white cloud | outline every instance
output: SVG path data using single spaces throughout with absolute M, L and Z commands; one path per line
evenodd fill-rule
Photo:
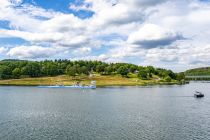
M 135 45 L 139 45 L 140 47 L 147 48 L 154 48 L 163 46 L 167 46 L 178 40 L 183 39 L 182 35 L 181 34 L 176 32 L 172 30 L 165 29 L 156 25 L 152 24 L 147 24 L 145 25 L 137 31 L 130 34 L 128 38 L 128 43 L 134 44 Z
M 41 21 L 37 19 L 30 16 L 31 15 L 19 9 L 16 9 L 15 6 L 19 5 L 20 1 L 13 1 L 5 0 L 1 0 L 0 5 L 0 20 L 2 20 L 9 21 L 10 27 L 17 29 L 25 30 L 30 31 L 34 29 L 34 27 L 38 27 L 41 22 Z
M 88 4 L 90 2 L 92 3 L 92 7 L 88 9 L 95 13 L 91 19 L 91 22 L 92 26 L 98 26 L 103 28 L 107 26 L 122 25 L 134 22 L 142 22 L 142 21 L 144 18 L 144 12 L 142 8 L 140 7 L 134 7 L 133 5 L 129 5 L 125 2 L 124 1 L 120 1 L 116 2 L 118 4 L 115 4 L 114 6 L 112 1 L 104 0 L 87 0 Z
M 58 15 L 60 15 L 63 13 L 52 11 L 54 10 L 47 10 L 33 5 L 27 4 L 23 4 L 25 5 L 21 5 L 21 7 L 15 9 L 21 13 L 26 13 L 32 17 L 37 18 L 35 17 L 46 18 L 52 18 Z
M 144 58 L 145 58 L 144 64 L 150 65 L 154 65 L 160 67 L 166 67 L 166 66 L 171 68 L 176 71 L 176 67 L 179 67 L 179 71 L 183 71 L 183 67 L 185 70 L 187 67 L 190 68 L 209 66 L 210 62 L 209 63 L 210 57 L 210 45 L 205 45 L 207 46 L 190 46 L 190 49 L 187 47 L 180 46 L 180 47 L 170 49 L 168 48 L 163 49 L 157 48 L 152 49 L 148 50 Z
M 88 25 L 86 25 L 85 21 L 82 20 L 76 17 L 72 14 L 60 14 L 58 15 L 57 15 L 50 19 L 42 22 L 42 24 L 40 24 L 39 30 L 49 32 L 60 32 L 64 33 L 66 32 L 73 31 L 75 32 L 79 30 L 79 31 L 84 30 L 84 28 Z
M 63 38 L 63 34 L 59 33 L 35 33 L 27 32 L 16 30 L 0 30 L 0 36 L 3 37 L 16 37 L 21 38 L 27 41 L 38 42 L 55 42 L 61 40 Z
M 206 2 L 202 2 L 198 0 L 179 0 L 175 1 L 169 0 L 85 0 L 82 5 L 71 4 L 70 8 L 76 12 L 81 10 L 90 11 L 94 13 L 92 17 L 82 19 L 70 13 L 65 13 L 46 9 L 36 6 L 27 4 L 23 4 L 22 0 L 0 0 L 0 21 L 8 21 L 10 29 L 0 29 L 0 37 L 14 37 L 21 38 L 27 41 L 27 45 L 23 44 L 22 46 L 11 48 L 8 54 L 14 57 L 23 58 L 47 58 L 65 52 L 70 52 L 63 54 L 67 57 L 73 57 L 67 55 L 72 55 L 79 59 L 78 54 L 80 58 L 89 59 L 95 59 L 107 61 L 127 61 L 127 57 L 135 57 L 135 60 L 141 60 L 145 64 L 150 62 L 156 64 L 174 63 L 172 65 L 185 65 L 196 66 L 201 64 L 206 65 L 210 63 L 209 40 L 210 33 L 209 29 L 210 21 L 210 4 Z M 99 51 L 96 56 L 91 53 L 95 50 Z M 112 37 L 113 33 L 117 38 Z M 182 38 L 187 36 L 187 40 Z M 1 47 L 0 52 L 4 49 Z
M 17 5 L 21 4 L 23 1 L 24 0 L 10 0 L 12 4 Z
M 154 49 L 148 50 L 147 55 L 146 53 L 145 59 L 146 61 L 153 62 L 155 63 L 159 61 L 168 62 L 173 62 L 178 61 L 179 57 L 182 57 L 177 54 L 178 49 L 162 49 L 156 48 Z
M 82 55 L 83 56 L 89 54 L 91 54 L 89 53 L 93 50 L 89 47 L 81 47 L 83 48 L 75 49 L 73 52 L 73 54 L 78 55 Z
M 204 24 L 209 24 L 210 22 L 210 9 L 201 9 L 193 11 L 189 14 L 188 18 L 189 22 L 191 22 L 195 24 L 206 25 Z
M 0 54 L 2 54 L 6 53 L 6 52 L 8 49 L 9 48 L 1 47 L 0 48 Z
M 124 2 L 129 5 L 133 5 L 138 7 L 153 6 L 157 4 L 160 4 L 168 0 L 122 0 L 122 2 Z
M 89 3 L 85 3 L 82 5 L 76 5 L 72 3 L 69 5 L 69 7 L 70 9 L 76 11 L 84 10 L 87 11 L 91 11 L 91 5 Z
M 101 54 L 97 56 L 90 56 L 90 55 L 83 57 L 79 57 L 71 58 L 71 60 L 95 60 L 109 62 L 109 56 L 108 56 L 105 54 Z M 113 62 L 113 61 L 112 60 L 112 62 Z
M 12 57 L 16 57 L 20 59 L 29 59 L 46 58 L 51 57 L 56 54 L 63 52 L 65 50 L 63 50 L 59 48 L 46 47 L 36 46 L 20 46 L 12 48 L 11 48 L 7 54 L 8 55 L 10 55 Z

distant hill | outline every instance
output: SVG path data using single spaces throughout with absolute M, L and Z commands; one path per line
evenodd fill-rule
M 20 61 L 27 61 L 25 60 L 13 59 L 4 59 L 0 61 L 6 62 L 4 61 L 9 62 L 7 61 L 12 62 L 15 61 L 13 62 Z
M 190 76 L 195 76 L 193 75 L 199 76 L 210 75 L 210 67 L 204 67 L 202 68 L 198 68 L 187 70 L 185 73 L 185 75 Z

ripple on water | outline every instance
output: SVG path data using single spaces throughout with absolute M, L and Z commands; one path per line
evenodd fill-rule
M 130 139 L 134 140 L 145 139 L 155 140 L 159 139 L 164 140 L 175 140 L 210 139 L 210 97 L 210 93 L 203 91 L 206 93 L 206 97 L 201 100 L 196 100 L 195 98 L 191 97 L 195 86 L 199 89 L 205 89 L 210 91 L 209 83 L 201 84 L 197 83 L 184 86 L 167 86 L 148 88 L 129 87 L 119 88 L 102 88 L 94 90 L 88 90 L 84 93 L 79 90 L 61 89 L 52 90 L 17 87 L 8 87 L 0 88 L 0 93 L 5 92 L 11 94 L 0 94 L 0 140 L 9 139 L 22 140 L 35 139 L 39 140 L 48 139 L 91 139 L 89 140 L 96 139 Z

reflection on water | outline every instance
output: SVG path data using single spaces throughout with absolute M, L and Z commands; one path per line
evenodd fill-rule
M 91 139 L 155 139 L 177 140 L 206 139 L 210 138 L 210 92 L 210 87 L 209 83 L 190 83 L 189 85 L 179 86 L 163 86 L 141 87 L 117 87 L 99 88 L 95 90 L 53 89 L 44 89 L 33 87 L 0 87 L 0 139 L 17 139 L 22 140 L 27 139 Z M 204 92 L 206 98 L 200 99 L 193 98 L 193 95 L 195 90 Z

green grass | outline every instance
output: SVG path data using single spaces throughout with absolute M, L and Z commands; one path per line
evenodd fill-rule
M 29 78 L 16 79 L 4 80 L 0 80 L 0 85 L 11 86 L 29 86 L 48 85 L 71 85 L 75 84 L 76 81 L 81 81 L 82 84 L 89 85 L 92 79 L 93 80 L 97 81 L 97 86 L 101 87 L 106 86 L 131 86 L 146 85 L 173 84 L 177 84 L 178 82 L 174 80 L 175 81 L 169 82 L 161 82 L 154 78 L 155 79 L 147 80 L 141 80 L 134 76 L 135 75 L 129 76 L 132 78 L 127 78 L 117 75 L 111 76 L 107 76 L 95 75 L 94 77 L 90 78 L 87 76 L 83 76 L 71 77 L 64 75 L 61 76 L 49 77 Z

